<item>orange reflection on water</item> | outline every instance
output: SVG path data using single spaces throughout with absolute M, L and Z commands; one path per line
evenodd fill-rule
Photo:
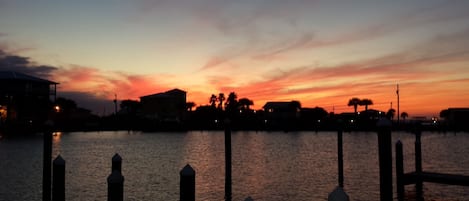
M 52 140 L 53 154 L 54 156 L 60 154 L 61 150 L 62 150 L 61 147 L 61 139 L 63 135 L 63 133 L 61 132 L 53 132 L 52 135 Z
M 61 138 L 63 134 L 62 132 L 53 132 L 53 143 L 59 143 Z

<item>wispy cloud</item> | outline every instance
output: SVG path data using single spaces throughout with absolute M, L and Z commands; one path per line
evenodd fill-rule
M 61 54 L 60 58 L 74 58 L 74 61 L 59 61 L 62 66 L 50 66 L 37 64 L 31 59 L 20 55 L 29 48 L 25 41 L 7 41 L 14 37 L 6 34 L 15 33 L 14 28 L 0 31 L 0 69 L 5 70 L 14 70 L 60 82 L 60 92 L 109 101 L 117 94 L 119 98 L 129 98 L 136 99 L 140 96 L 163 91 L 176 87 L 185 88 L 189 91 L 190 100 L 205 103 L 211 93 L 236 91 L 240 97 L 248 97 L 255 100 L 258 108 L 263 101 L 298 99 L 307 105 L 341 105 L 351 96 L 368 97 L 387 104 L 393 97 L 393 88 L 397 82 L 412 88 L 413 101 L 422 101 L 422 97 L 436 99 L 443 104 L 444 100 L 434 96 L 462 93 L 462 86 L 467 86 L 467 68 L 469 53 L 469 3 L 461 1 L 433 3 L 409 2 L 408 6 L 396 5 L 404 3 L 384 3 L 354 2 L 351 8 L 328 1 L 296 0 L 292 1 L 270 0 L 248 1 L 190 0 L 177 1 L 163 0 L 144 0 L 124 5 L 137 6 L 132 8 L 125 7 L 129 13 L 126 17 L 139 16 L 137 26 L 132 26 L 118 39 L 110 36 L 106 42 L 139 48 L 139 44 L 163 41 L 168 46 L 190 46 L 191 50 L 180 55 L 176 53 L 160 56 L 168 61 L 179 59 L 188 61 L 172 66 L 170 61 L 168 68 L 193 65 L 199 70 L 185 73 L 178 68 L 177 74 L 152 73 L 144 74 L 155 58 L 144 54 L 132 53 L 135 59 L 145 60 L 145 70 L 132 72 L 124 67 L 117 70 L 103 70 L 102 66 L 75 65 L 68 62 L 85 63 L 102 62 L 94 65 L 107 65 L 105 69 L 110 69 L 123 58 L 108 59 L 86 56 L 77 58 L 66 54 L 66 52 L 86 52 L 80 44 L 68 46 L 75 50 L 56 53 L 58 44 L 44 39 L 34 41 L 33 34 L 22 36 L 28 40 L 43 45 L 46 52 L 38 50 L 29 55 L 46 55 Z M 441 90 L 432 94 L 429 89 L 417 90 L 433 83 L 439 84 L 432 88 Z M 131 27 L 145 28 L 140 32 L 131 32 Z M 113 54 L 113 50 L 102 48 L 103 52 Z M 50 56 L 42 56 L 43 61 L 51 61 Z M 107 12 L 95 16 L 107 17 Z M 459 96 L 452 96 L 452 100 L 458 101 Z M 158 72 L 177 72 L 157 69 Z M 136 36 L 140 38 L 128 38 L 124 35 Z M 158 54 L 165 49 L 160 45 Z M 366 11 L 362 15 L 356 11 Z M 132 13 L 139 9 L 143 12 Z M 132 44 L 125 42 L 136 40 Z M 376 14 L 382 10 L 384 14 Z M 18 48 L 20 43 L 24 48 Z
M 287 35 L 280 35 L 272 37 L 269 29 L 261 26 L 260 24 L 266 23 L 266 19 L 277 25 L 286 25 L 285 28 L 295 30 L 297 26 L 291 22 L 300 17 L 299 14 L 288 9 L 298 8 L 300 4 L 284 7 L 285 5 L 277 2 L 265 7 L 261 6 L 230 13 L 230 8 L 235 5 L 220 3 L 197 9 L 193 11 L 197 17 L 229 37 L 233 37 L 240 38 L 241 42 L 234 46 L 223 49 L 208 58 L 206 63 L 201 68 L 202 71 L 216 67 L 224 67 L 225 64 L 241 59 L 250 59 L 268 62 L 282 57 L 279 55 L 286 55 L 306 50 L 328 47 L 340 46 L 344 45 L 373 40 L 377 38 L 384 37 L 395 33 L 427 26 L 460 20 L 469 19 L 469 15 L 463 7 L 449 3 L 445 3 L 430 5 L 425 7 L 403 12 L 378 21 L 371 21 L 372 23 L 359 26 L 346 32 L 337 34 L 330 36 L 315 34 L 315 30 L 299 30 L 293 34 Z M 279 16 L 286 17 L 290 20 L 277 20 Z M 322 6 L 320 3 L 307 4 L 309 5 Z M 284 10 L 279 14 L 274 14 L 274 12 L 279 10 Z M 315 9 L 319 8 L 311 7 Z
M 226 50 L 221 51 L 216 55 L 215 55 L 208 59 L 208 61 L 199 69 L 202 70 L 208 70 L 218 66 L 221 66 L 222 64 L 226 64 L 235 59 L 241 56 L 247 55 L 246 54 L 250 51 L 247 49 L 239 49 L 232 47 L 228 48 L 224 49 Z
M 427 25 L 459 20 L 469 20 L 469 14 L 466 10 L 467 6 L 455 5 L 449 2 L 435 5 L 430 5 L 424 8 L 420 8 L 406 13 L 397 14 L 389 18 L 362 27 L 358 26 L 355 30 L 351 30 L 348 32 L 331 37 L 320 36 L 312 37 L 314 36 L 311 32 L 307 32 L 296 38 L 289 38 L 280 40 L 279 45 L 274 45 L 270 51 L 260 53 L 252 58 L 268 58 L 280 54 L 287 53 L 293 51 L 341 45 L 371 40 L 398 32 L 410 29 L 427 26 Z
M 460 32 L 437 36 L 428 41 L 409 49 L 383 56 L 360 61 L 332 66 L 318 66 L 314 65 L 300 66 L 296 68 L 275 69 L 267 73 L 265 79 L 258 81 L 253 81 L 240 85 L 217 83 L 222 85 L 218 88 L 222 91 L 236 91 L 244 96 L 248 96 L 260 101 L 275 100 L 302 99 L 311 104 L 311 101 L 317 101 L 317 105 L 329 105 L 336 101 L 337 97 L 368 96 L 386 104 L 382 107 L 388 107 L 389 99 L 393 100 L 393 88 L 396 83 L 415 83 L 415 94 L 424 94 L 417 88 L 428 88 L 428 85 L 438 84 L 445 85 L 451 84 L 458 93 L 462 91 L 461 87 L 455 88 L 454 86 L 465 86 L 469 84 L 467 79 L 462 79 L 461 76 L 469 76 L 469 72 L 465 67 L 468 63 L 469 54 L 468 29 Z M 458 65 L 462 67 L 444 68 L 447 64 Z M 442 93 L 449 93 L 448 89 L 440 88 Z M 427 92 L 432 96 L 438 97 L 438 93 Z M 442 104 L 450 102 L 441 100 Z M 422 98 L 417 101 L 424 101 Z M 424 111 L 421 107 L 420 112 Z
M 273 46 L 270 51 L 265 53 L 261 53 L 252 57 L 254 59 L 269 60 L 273 58 L 275 56 L 284 53 L 297 50 L 299 49 L 303 49 L 307 47 L 313 42 L 314 42 L 314 34 L 312 33 L 304 33 L 299 36 L 292 39 L 289 39 L 285 41 L 281 41 L 280 43 Z

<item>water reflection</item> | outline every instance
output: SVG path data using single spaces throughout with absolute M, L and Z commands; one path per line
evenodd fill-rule
M 60 141 L 61 136 L 62 138 L 63 133 L 61 132 L 53 132 L 53 142 L 55 143 L 59 143 Z
M 234 178 L 239 178 L 239 183 L 234 185 L 234 194 L 244 197 L 250 196 L 255 197 L 260 194 L 261 194 L 262 190 L 266 188 L 270 180 L 269 178 L 266 178 L 274 167 L 269 167 L 267 161 L 264 159 L 268 158 L 267 153 L 267 142 L 265 139 L 266 135 L 258 135 L 258 133 L 240 132 L 242 133 L 236 133 L 233 139 L 233 143 L 238 146 L 235 147 L 233 158 L 233 165 L 235 168 L 233 171 Z M 241 186 L 245 186 L 245 188 L 238 188 Z
M 53 138 L 54 147 L 53 156 L 61 154 L 67 162 L 66 189 L 67 200 L 106 200 L 107 185 L 106 178 L 110 173 L 111 159 L 114 153 L 119 153 L 123 158 L 123 174 L 125 178 L 125 200 L 177 200 L 179 196 L 179 170 L 188 163 L 196 170 L 196 200 L 223 200 L 224 192 L 224 132 L 212 131 L 210 132 L 162 133 L 95 132 L 57 133 Z M 337 184 L 336 133 L 321 132 L 317 133 L 309 132 L 290 133 L 276 132 L 232 132 L 233 172 L 233 200 L 242 200 L 250 195 L 254 200 L 325 200 L 328 194 Z M 0 140 L 0 180 L 4 183 L 0 187 L 0 200 L 40 200 L 42 166 L 42 135 L 33 138 L 8 139 Z M 353 200 L 379 200 L 377 141 L 375 133 L 344 133 L 344 169 L 345 189 Z M 469 175 L 469 148 L 467 144 L 469 138 L 468 134 L 446 135 L 425 132 L 422 136 L 423 166 L 425 170 Z M 425 195 L 427 200 L 464 200 L 469 194 L 468 187 L 445 186 L 425 184 Z M 393 142 L 400 138 L 403 142 L 406 173 L 413 170 L 413 135 L 402 133 L 394 133 Z M 413 190 L 410 185 L 405 190 Z M 27 178 L 33 182 L 26 183 Z

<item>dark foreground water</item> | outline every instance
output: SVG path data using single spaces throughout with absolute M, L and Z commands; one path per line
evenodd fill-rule
M 111 168 L 111 157 L 118 152 L 123 158 L 124 192 L 125 200 L 179 200 L 179 170 L 188 163 L 192 165 L 196 171 L 196 200 L 218 201 L 224 199 L 224 132 L 145 133 L 135 132 L 96 132 L 76 133 L 62 133 L 54 137 L 53 157 L 61 154 L 66 161 L 66 199 L 70 201 L 87 200 L 107 200 L 107 185 L 106 180 Z M 272 132 L 234 132 L 232 136 L 233 170 L 233 200 L 243 200 L 249 195 L 257 201 L 278 201 L 289 200 L 296 201 L 327 200 L 327 196 L 337 184 L 337 134 L 332 132 L 302 132 L 294 133 Z M 33 137 L 0 140 L 0 200 L 41 200 L 42 164 L 42 135 Z M 377 137 L 375 133 L 354 132 L 344 134 L 344 156 L 345 190 L 353 200 L 379 200 L 379 178 L 377 146 Z M 424 170 L 469 175 L 469 134 L 465 133 L 452 134 L 423 133 L 422 140 L 423 164 Z M 424 195 L 426 200 L 469 200 L 469 187 L 452 186 L 424 183 Z M 406 172 L 412 171 L 414 166 L 413 153 L 414 136 L 406 133 L 393 133 L 393 143 L 398 139 L 403 140 Z M 407 194 L 414 194 L 413 186 L 406 186 Z

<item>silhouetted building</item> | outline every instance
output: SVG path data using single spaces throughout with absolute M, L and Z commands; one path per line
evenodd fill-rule
M 459 130 L 469 130 L 469 108 L 448 108 L 444 117 L 445 119 L 446 124 L 451 128 Z
M 327 111 L 322 108 L 318 107 L 314 107 L 316 108 L 301 108 L 300 113 L 301 117 L 303 120 L 312 121 L 322 120 L 326 118 L 328 115 Z
M 173 122 L 179 122 L 184 120 L 186 112 L 186 92 L 182 90 L 178 89 L 174 89 L 162 93 L 158 93 L 150 95 L 140 97 L 140 100 L 142 108 L 142 113 L 146 118 L 155 119 L 160 121 Z
M 372 109 L 367 109 L 369 110 L 366 110 L 359 112 L 359 117 L 363 120 L 378 120 L 383 117 L 385 117 L 386 112 Z
M 299 121 L 301 109 L 301 104 L 297 101 L 291 101 L 289 102 L 268 102 L 263 106 L 264 112 L 265 122 L 269 127 L 269 125 L 276 126 L 280 126 L 284 125 L 293 126 Z
M 353 112 L 345 112 L 337 115 L 337 119 L 339 119 L 344 123 L 342 124 L 347 125 L 351 124 L 352 125 L 357 123 L 358 118 L 358 114 Z
M 55 99 L 56 95 L 56 86 L 58 83 L 20 73 L 9 71 L 0 71 L 0 125 L 11 125 L 31 127 L 36 126 L 42 126 L 44 122 L 48 119 L 48 116 L 52 109 L 52 103 Z

